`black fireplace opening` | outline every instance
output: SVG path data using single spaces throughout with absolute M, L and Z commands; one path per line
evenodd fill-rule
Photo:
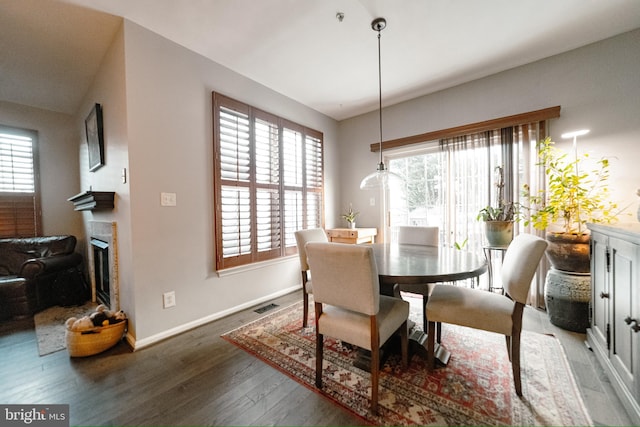
M 91 244 L 93 248 L 94 270 L 94 278 L 96 289 L 96 299 L 110 308 L 110 276 L 109 259 L 109 243 L 96 238 L 91 238 Z

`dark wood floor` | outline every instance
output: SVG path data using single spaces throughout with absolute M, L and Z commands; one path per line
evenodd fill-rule
M 72 359 L 63 351 L 40 357 L 37 350 L 33 320 L 0 321 L 0 404 L 70 404 L 71 425 L 329 425 L 338 426 L 363 425 L 362 420 L 331 403 L 317 393 L 297 383 L 254 357 L 223 340 L 220 335 L 261 316 L 251 310 L 245 310 L 133 353 L 124 342 L 98 356 Z M 630 421 L 594 357 L 584 344 L 585 335 L 565 331 L 550 324 L 545 313 L 528 308 L 525 313 L 524 329 L 555 334 L 562 341 L 586 404 L 595 423 L 602 425 L 631 425 Z M 282 307 L 297 301 L 300 297 L 298 292 L 273 300 Z

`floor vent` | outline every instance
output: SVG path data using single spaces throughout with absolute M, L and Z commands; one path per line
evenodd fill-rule
M 261 314 L 278 307 L 278 305 L 273 303 L 268 305 L 267 305 L 254 310 L 254 312 Z

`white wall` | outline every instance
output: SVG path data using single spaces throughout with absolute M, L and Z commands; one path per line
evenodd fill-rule
M 619 36 L 556 56 L 384 109 L 383 114 L 384 140 L 393 139 L 560 105 L 562 117 L 551 120 L 550 134 L 559 147 L 571 150 L 571 142 L 560 138 L 560 134 L 573 130 L 588 128 L 592 132 L 578 139 L 579 153 L 588 152 L 595 158 L 611 155 L 611 183 L 612 197 L 634 215 L 621 215 L 620 221 L 634 221 L 639 199 L 635 193 L 640 186 L 640 169 L 637 165 L 640 151 L 640 29 Z M 374 112 L 341 122 L 339 130 L 339 157 L 350 161 L 339 163 L 344 185 L 340 204 L 347 207 L 350 201 L 361 214 L 358 219 L 359 226 L 380 226 L 378 194 L 359 190 L 359 181 L 376 167 L 379 153 L 370 153 L 370 144 L 378 141 L 378 113 Z M 377 206 L 369 206 L 369 197 L 376 197 Z
M 128 147 L 127 124 L 126 87 L 124 54 L 124 37 L 123 27 L 115 34 L 114 39 L 101 64 L 97 75 L 88 92 L 83 99 L 75 120 L 79 137 L 77 141 L 77 156 L 80 167 L 80 187 L 83 192 L 91 189 L 95 191 L 115 191 L 114 210 L 82 211 L 85 236 L 90 236 L 89 221 L 117 222 L 118 281 L 120 286 L 120 309 L 124 310 L 130 320 L 129 329 L 135 337 L 136 319 L 134 300 L 133 262 L 130 219 L 131 210 L 129 181 L 122 183 L 122 171 L 126 168 L 128 173 Z M 96 102 L 101 104 L 103 113 L 105 165 L 93 172 L 89 172 L 88 151 L 85 133 L 84 121 Z M 85 253 L 86 259 L 90 259 L 88 249 Z
M 135 314 L 135 336 L 139 346 L 183 329 L 299 287 L 299 265 L 296 257 L 257 269 L 219 278 L 215 271 L 213 220 L 213 170 L 212 91 L 217 91 L 298 123 L 323 132 L 325 145 L 325 170 L 328 177 L 336 176 L 336 143 L 337 125 L 335 121 L 200 56 L 131 22 L 124 21 L 124 55 L 126 87 L 126 114 L 130 183 L 131 215 L 131 275 L 134 306 L 128 309 Z M 160 192 L 171 192 L 177 194 L 177 207 L 160 207 Z M 333 209 L 338 192 L 332 180 L 327 179 L 327 209 Z M 176 291 L 177 306 L 169 309 L 162 308 L 162 293 Z
M 79 171 L 76 152 L 76 133 L 73 116 L 6 102 L 0 101 L 0 124 L 38 131 L 38 143 L 40 171 L 41 201 L 44 235 L 69 234 L 77 236 L 80 241 L 78 247 L 81 248 L 83 235 L 81 215 L 75 211 L 72 203 L 67 201 L 68 198 L 78 193 Z

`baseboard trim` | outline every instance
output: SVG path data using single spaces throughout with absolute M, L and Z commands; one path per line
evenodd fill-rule
M 204 317 L 181 325 L 143 339 L 137 340 L 128 332 L 125 337 L 126 340 L 131 347 L 135 351 L 139 350 L 166 339 L 227 316 L 273 299 L 290 293 L 301 288 L 301 285 L 296 285 L 245 303 Z

